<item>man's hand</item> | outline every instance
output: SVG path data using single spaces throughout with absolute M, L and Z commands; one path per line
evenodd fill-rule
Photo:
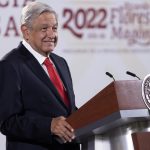
M 64 143 L 69 142 L 71 142 L 75 137 L 74 133 L 74 129 L 65 121 L 66 119 L 65 117 L 61 116 L 59 117 L 53 118 L 51 124 L 51 132 L 56 135 L 60 137 L 64 142 Z

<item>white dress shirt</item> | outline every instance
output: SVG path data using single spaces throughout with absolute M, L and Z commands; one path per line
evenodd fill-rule
M 39 53 L 32 48 L 29 43 L 28 43 L 23 39 L 22 43 L 26 48 L 36 59 L 42 67 L 49 77 L 49 75 L 46 67 L 43 63 L 47 57 L 44 56 Z

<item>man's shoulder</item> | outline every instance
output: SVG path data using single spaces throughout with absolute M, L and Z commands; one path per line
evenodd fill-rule
M 53 60 L 60 61 L 66 61 L 65 58 L 57 54 L 53 53 L 52 52 L 50 56 Z
M 19 44 L 19 46 L 15 48 L 10 51 L 5 55 L 4 56 L 0 61 L 0 68 L 4 70 L 6 70 L 7 67 L 7 70 L 15 70 L 13 69 L 17 70 L 19 67 L 20 69 L 23 63 L 24 65 L 24 59 L 25 61 L 24 53 L 23 55 L 22 49 L 25 49 L 22 44 Z
M 3 58 L 1 59 L 4 60 L 8 60 L 18 56 L 18 49 L 16 48 L 12 50 L 5 54 Z
M 52 52 L 50 55 L 52 57 L 60 59 L 63 59 L 63 57 L 58 55 L 58 54 Z
M 9 62 L 17 61 L 21 60 L 22 56 L 21 52 L 22 51 L 20 50 L 25 48 L 21 45 L 23 44 L 19 44 L 19 46 L 13 49 L 4 55 L 4 57 L 0 60 L 3 61 L 11 61 Z

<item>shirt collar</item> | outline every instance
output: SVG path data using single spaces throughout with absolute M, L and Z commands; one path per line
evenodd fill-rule
M 42 65 L 46 58 L 46 57 L 40 54 L 31 47 L 29 43 L 28 43 L 23 39 L 22 43 L 31 54 L 36 58 L 38 62 Z

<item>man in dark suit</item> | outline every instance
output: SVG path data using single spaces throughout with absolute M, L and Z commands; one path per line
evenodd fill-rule
M 18 47 L 9 52 L 0 62 L 0 130 L 6 137 L 6 149 L 9 150 L 79 150 L 79 145 L 75 141 L 74 129 L 64 119 L 76 110 L 72 81 L 68 66 L 65 60 L 61 57 L 53 53 L 52 52 L 56 46 L 58 37 L 57 30 L 58 25 L 56 12 L 52 8 L 45 4 L 38 2 L 32 2 L 23 8 L 21 19 L 21 29 L 23 36 L 23 40 Z M 59 79 L 59 84 L 61 84 L 61 91 L 57 86 L 52 78 L 54 76 L 46 65 L 45 60 L 48 60 L 52 65 L 55 73 Z M 58 137 L 63 143 L 62 145 L 57 141 Z

